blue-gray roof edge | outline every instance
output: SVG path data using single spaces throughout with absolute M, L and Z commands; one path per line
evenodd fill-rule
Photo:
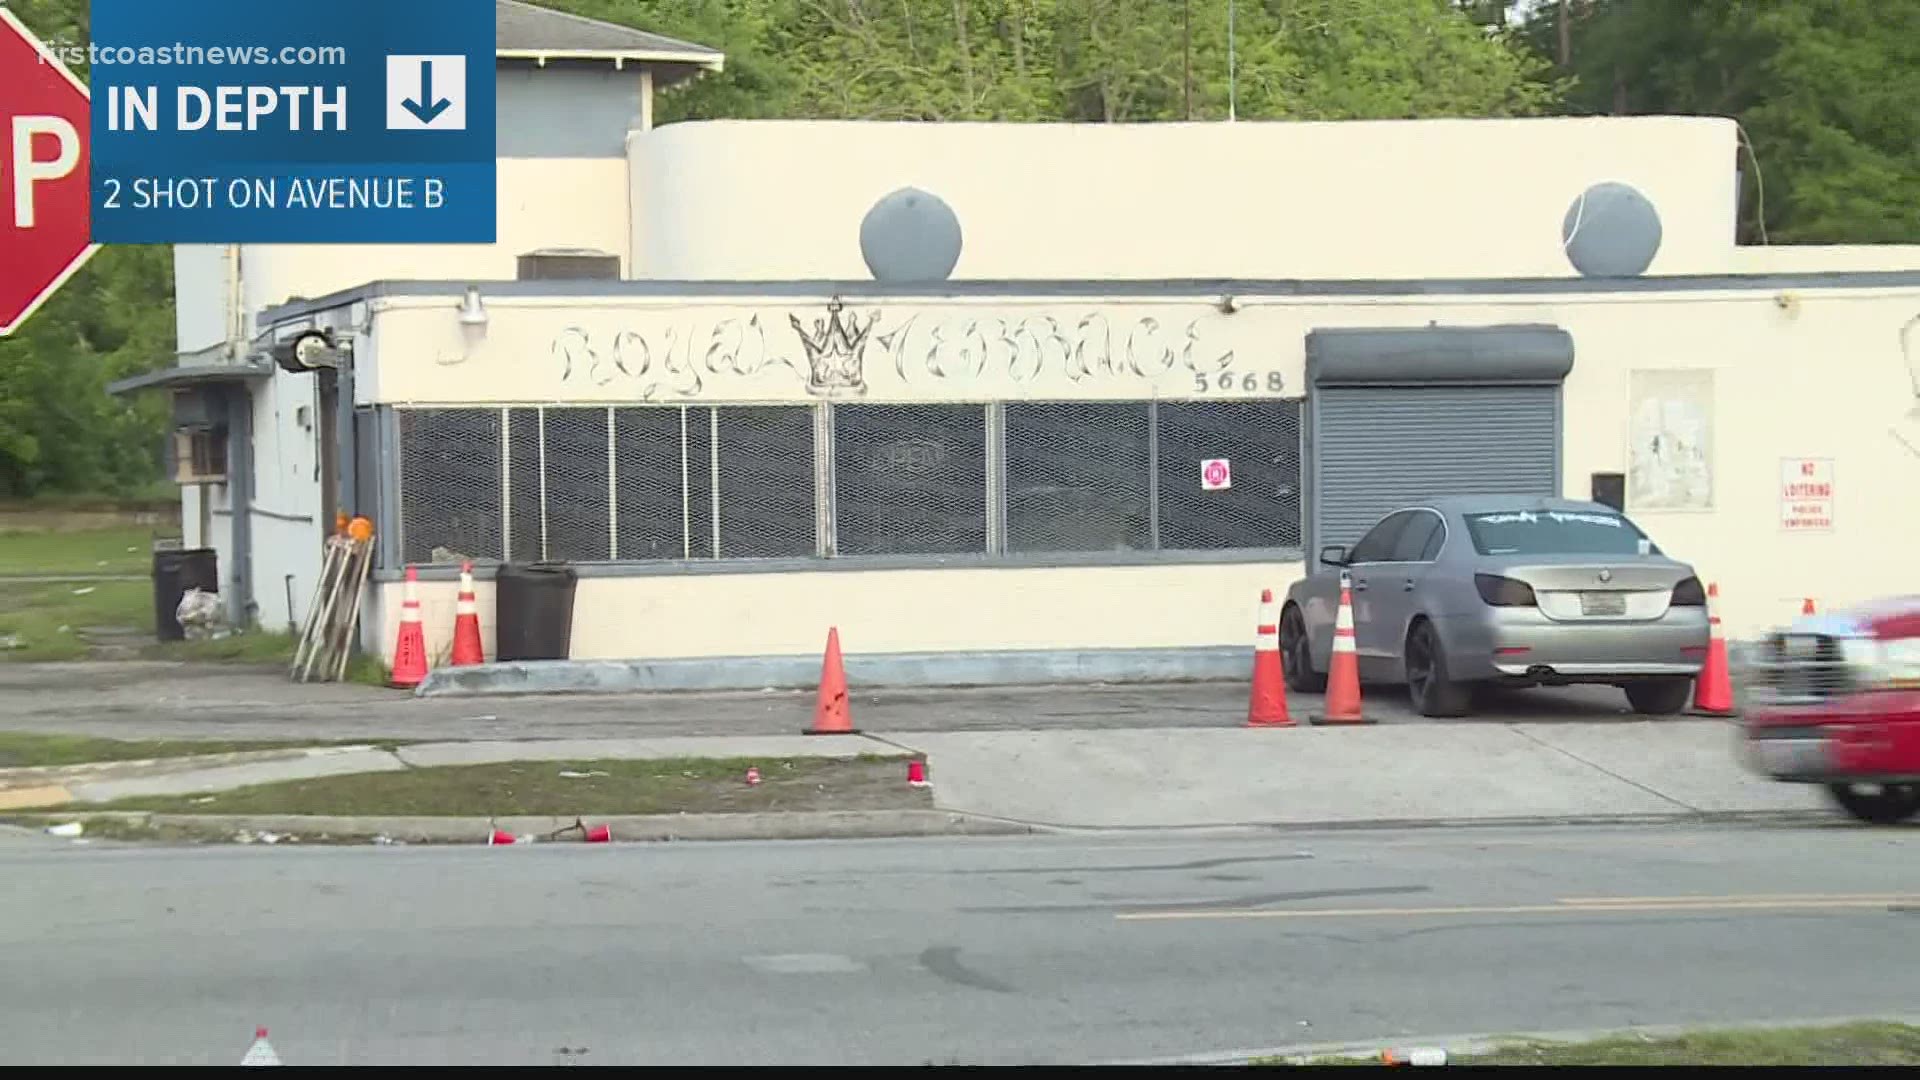
M 315 298 L 299 298 L 261 310 L 256 323 L 261 327 L 358 302 L 387 298 L 460 296 L 471 286 L 487 297 L 577 297 L 591 299 L 678 297 L 840 297 L 850 299 L 938 299 L 1002 296 L 1026 298 L 1101 296 L 1121 300 L 1173 295 L 1215 295 L 1254 299 L 1285 297 L 1500 296 L 1610 293 L 1920 287 L 1920 270 L 1894 270 L 1728 275 L 1691 275 L 1589 278 L 1336 279 L 1005 279 L 953 281 L 923 284 L 889 284 L 866 280 L 807 279 L 759 281 L 721 280 L 378 280 Z

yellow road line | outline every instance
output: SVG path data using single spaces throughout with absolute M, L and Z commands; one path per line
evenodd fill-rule
M 1185 920 L 1353 918 L 1409 918 L 1476 915 L 1583 914 L 1625 912 L 1804 910 L 1877 908 L 1900 904 L 1920 904 L 1920 894 L 1859 897 L 1690 898 L 1684 901 L 1652 901 L 1623 898 L 1626 902 L 1589 902 L 1562 900 L 1552 904 L 1321 909 L 1228 909 L 1118 913 L 1118 921 L 1160 921 Z
M 1587 905 L 1716 903 L 1732 901 L 1831 901 L 1876 900 L 1890 902 L 1906 902 L 1913 899 L 1912 894 L 1896 893 L 1789 893 L 1783 894 L 1712 895 L 1628 897 L 1596 897 L 1562 898 L 1559 903 Z

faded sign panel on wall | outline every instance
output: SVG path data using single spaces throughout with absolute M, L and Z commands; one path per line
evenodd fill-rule
M 1704 369 L 1683 370 L 1636 370 L 1630 374 L 1628 503 L 1635 510 L 1705 510 L 1713 507 L 1713 371 Z
M 626 402 L 775 401 L 889 401 L 1262 399 L 1293 395 L 1299 361 L 1244 315 L 1228 316 L 1197 302 L 1188 308 L 1063 303 L 1045 309 L 846 303 L 836 300 L 779 307 L 643 306 L 626 309 L 551 309 L 515 319 L 490 332 L 484 346 L 449 337 L 433 350 L 447 357 L 438 368 L 463 365 L 469 394 L 485 394 L 489 400 L 600 400 Z

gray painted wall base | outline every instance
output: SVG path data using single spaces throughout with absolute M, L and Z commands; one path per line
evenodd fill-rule
M 850 685 L 901 688 L 1163 682 L 1241 679 L 1250 675 L 1252 659 L 1250 648 L 1231 646 L 1158 649 L 967 652 L 848 655 L 843 660 Z M 821 655 L 675 659 L 512 661 L 433 670 L 415 691 L 416 696 L 603 693 L 785 689 L 812 689 L 820 683 Z
M 862 688 L 910 688 L 1068 685 L 1091 683 L 1156 683 L 1242 680 L 1251 677 L 1251 647 L 1221 646 L 1151 649 L 1052 650 L 848 655 L 843 659 L 849 683 Z M 676 659 L 511 661 L 433 670 L 414 692 L 421 697 L 719 691 L 808 690 L 819 685 L 822 657 L 808 656 L 752 656 Z M 1729 641 L 1730 665 L 1736 673 L 1744 666 L 1748 645 Z

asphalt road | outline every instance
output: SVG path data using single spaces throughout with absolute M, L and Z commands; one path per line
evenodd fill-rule
M 807 692 L 514 696 L 483 698 L 415 698 L 406 692 L 358 685 L 294 685 L 279 671 L 128 663 L 87 665 L 82 679 L 73 665 L 0 665 L 0 730 L 51 731 L 121 738 L 329 739 L 412 738 L 418 739 L 607 738 L 679 735 L 794 734 L 811 724 L 814 698 Z M 862 729 L 889 732 L 1217 727 L 1245 724 L 1248 688 L 1236 683 L 906 690 L 852 689 L 853 720 Z M 1620 692 L 1603 686 L 1504 692 L 1490 696 L 1473 718 L 1443 723 L 1585 721 L 1632 717 Z M 1366 708 L 1381 723 L 1431 723 L 1411 712 L 1404 689 L 1368 689 Z M 1317 695 L 1289 695 L 1289 709 L 1303 717 L 1320 705 Z
M 1076 1063 L 1152 1059 L 1312 1042 L 1410 1042 L 1429 1035 L 1914 1012 L 1920 993 L 1920 829 L 1813 828 L 1444 830 L 1267 835 L 1259 838 L 1132 837 L 437 849 L 103 848 L 18 836 L 0 846 L 0 936 L 9 975 L 0 982 L 0 1061 L 7 1063 L 236 1064 L 260 1024 L 286 1064 Z

